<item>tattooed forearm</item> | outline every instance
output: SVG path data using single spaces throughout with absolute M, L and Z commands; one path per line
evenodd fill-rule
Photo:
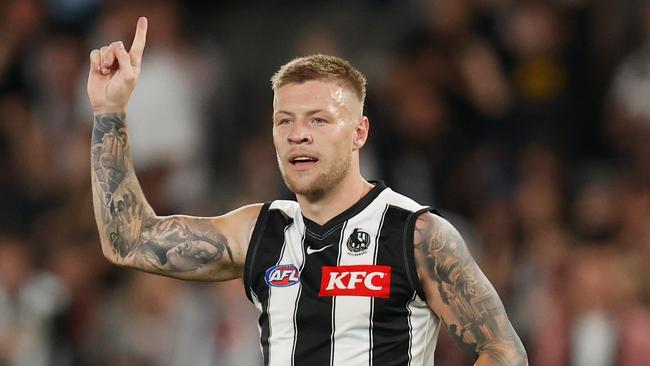
M 158 217 L 147 202 L 135 174 L 131 157 L 127 130 L 126 117 L 124 113 L 96 115 L 91 142 L 91 152 L 93 199 L 99 231 L 106 256 L 116 263 L 133 266 L 145 270 L 164 274 L 198 272 L 220 261 L 224 261 L 225 266 L 234 264 L 233 254 L 224 236 L 206 219 L 183 216 Z
M 508 319 L 501 301 L 490 283 L 480 270 L 468 250 L 463 240 L 453 226 L 444 220 L 431 214 L 424 214 L 416 222 L 414 239 L 416 263 L 421 280 L 428 297 L 427 301 L 440 316 L 451 334 L 464 347 L 478 354 L 479 358 L 476 364 L 497 365 L 523 365 L 527 363 L 524 349 Z
M 124 114 L 115 113 L 95 116 L 91 149 L 92 178 L 95 209 L 100 233 L 108 238 L 111 252 L 121 258 L 127 257 L 135 248 L 138 239 L 140 228 L 145 217 L 153 216 L 153 212 L 147 204 L 134 174 L 130 154 Z

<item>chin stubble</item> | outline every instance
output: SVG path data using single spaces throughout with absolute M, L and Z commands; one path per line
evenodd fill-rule
M 345 156 L 343 160 L 335 160 L 337 162 L 323 173 L 318 175 L 311 183 L 308 187 L 301 188 L 292 183 L 278 155 L 278 165 L 282 176 L 286 186 L 295 194 L 304 196 L 311 200 L 315 200 L 323 196 L 330 191 L 344 179 L 350 171 L 351 159 L 351 153 Z

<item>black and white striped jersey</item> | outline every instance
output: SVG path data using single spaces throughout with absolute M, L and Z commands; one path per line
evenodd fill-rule
M 244 278 L 246 294 L 260 312 L 259 325 L 264 365 L 275 366 L 352 366 L 433 365 L 433 356 L 440 322 L 426 304 L 416 271 L 413 250 L 413 231 L 417 216 L 428 209 L 378 182 L 368 194 L 351 207 L 322 226 L 302 216 L 298 202 L 278 200 L 265 204 L 258 218 L 247 253 Z

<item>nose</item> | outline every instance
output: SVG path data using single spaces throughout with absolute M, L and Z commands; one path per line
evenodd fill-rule
M 292 127 L 290 133 L 287 138 L 290 144 L 310 144 L 313 142 L 313 138 L 308 128 L 304 127 L 301 122 L 295 122 Z

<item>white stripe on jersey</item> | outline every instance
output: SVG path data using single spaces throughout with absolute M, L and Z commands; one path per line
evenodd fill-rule
M 415 212 L 426 207 L 407 197 L 395 192 L 391 188 L 386 188 L 378 196 L 375 201 L 382 201 L 389 204 L 389 205 L 399 207 L 409 211 Z
M 410 352 L 411 360 L 409 365 L 433 365 L 434 361 L 434 353 L 436 346 L 436 341 L 440 328 L 440 322 L 438 318 L 427 305 L 426 302 L 416 295 L 413 301 L 408 303 L 409 317 L 409 325 L 411 325 L 411 330 L 419 328 L 427 330 L 424 332 L 412 332 Z
M 371 326 L 370 315 L 373 297 L 347 296 L 336 296 L 336 305 L 333 319 L 335 324 L 333 340 L 333 357 L 331 361 L 332 365 L 352 364 L 357 365 L 368 365 L 370 361 L 370 334 L 368 330 Z M 376 238 L 380 231 L 387 205 L 376 199 L 359 214 L 347 221 L 347 225 L 343 232 L 339 255 L 339 266 L 366 264 L 375 264 L 375 256 L 376 240 L 371 240 L 367 250 L 361 255 L 345 255 L 348 251 L 344 241 L 351 236 L 354 229 L 362 228 L 372 238 Z M 374 227 L 369 226 L 368 222 L 375 223 Z
M 335 356 L 336 347 L 334 346 L 337 327 L 337 321 L 336 313 L 338 296 L 332 299 L 332 329 L 330 339 L 331 339 L 330 362 L 330 366 L 335 366 L 338 364 L 334 362 L 336 355 Z M 337 261 L 337 265 L 340 265 L 341 261 L 341 254 L 343 251 L 343 243 L 348 222 L 344 222 L 342 227 L 341 234 L 338 245 L 339 249 L 339 252 Z
M 269 348 L 268 352 L 270 365 L 291 365 L 295 340 L 295 313 L 296 303 L 300 290 L 300 286 L 293 286 L 281 288 L 281 293 L 276 287 L 269 286 L 268 313 L 273 315 L 269 317 Z M 288 264 L 292 264 L 300 268 L 303 261 L 302 240 L 304 232 L 304 226 L 299 222 L 295 221 L 286 227 L 284 236 L 285 242 L 283 246 L 281 255 L 276 265 Z
M 372 352 L 373 346 L 373 336 L 372 338 L 374 322 L 373 320 L 374 310 L 374 303 L 375 299 L 372 296 L 370 307 L 370 314 L 369 321 L 370 319 L 369 338 L 369 348 L 368 352 L 369 362 L 369 366 L 373 366 Z M 377 256 L 379 245 L 378 246 L 379 237 L 381 230 L 383 226 L 385 215 L 390 205 L 385 205 L 384 211 L 383 211 L 380 224 L 379 223 L 379 228 L 376 234 L 375 239 L 375 243 L 373 257 L 373 263 L 377 264 Z
M 297 322 L 298 302 L 302 292 L 302 283 L 298 283 L 298 293 L 295 299 L 294 303 L 293 320 L 294 336 L 293 345 L 291 353 L 291 365 L 293 366 L 295 361 L 294 357 L 297 340 Z M 303 260 L 299 267 L 298 266 L 299 273 L 303 271 L 305 261 Z M 305 248 L 304 247 L 305 232 L 303 230 L 303 234 L 301 242 L 301 248 Z M 302 258 L 304 258 L 305 254 L 303 249 Z

